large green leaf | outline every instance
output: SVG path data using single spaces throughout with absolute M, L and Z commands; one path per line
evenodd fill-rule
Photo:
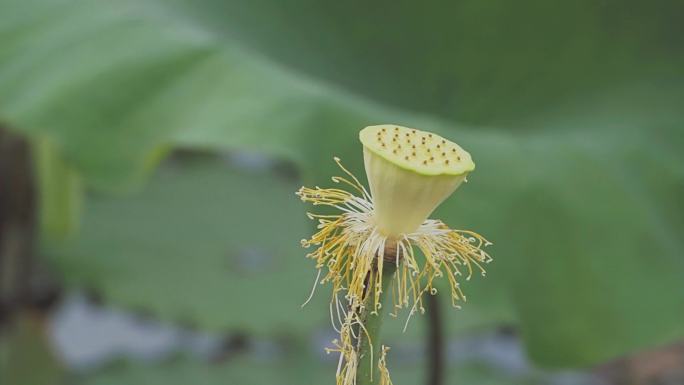
M 240 330 L 266 333 L 283 332 L 293 329 L 304 330 L 324 326 L 328 317 L 323 296 L 311 305 L 318 310 L 298 308 L 309 292 L 314 279 L 314 271 L 303 257 L 298 242 L 308 231 L 307 223 L 294 196 L 295 184 L 277 179 L 273 174 L 263 173 L 257 177 L 243 174 L 220 163 L 196 160 L 173 164 L 162 168 L 140 193 L 126 197 L 92 196 L 87 200 L 81 235 L 77 241 L 64 245 L 54 260 L 64 272 L 68 283 L 77 286 L 95 288 L 108 300 L 148 312 L 165 319 L 215 330 Z
M 635 104 L 625 102 L 621 114 L 606 122 L 595 107 L 584 108 L 581 116 L 569 114 L 563 118 L 569 123 L 595 130 L 568 135 L 561 141 L 542 141 L 529 146 L 528 159 L 536 169 L 523 190 L 512 199 L 513 206 L 508 212 L 507 223 L 511 233 L 502 237 L 519 264 L 513 273 L 512 287 L 523 331 L 533 355 L 540 362 L 556 365 L 567 363 L 591 364 L 599 357 L 614 356 L 641 346 L 653 346 L 682 338 L 681 320 L 684 315 L 684 293 L 681 289 L 684 270 L 682 227 L 684 175 L 682 154 L 677 150 L 684 143 L 680 130 L 682 119 L 674 106 L 684 95 L 680 90 L 671 94 L 664 85 L 657 95 L 651 87 L 635 89 L 642 95 Z M 656 116 L 645 112 L 643 107 L 654 94 L 660 98 Z M 621 100 L 622 96 L 614 95 L 605 105 Z
M 341 155 L 357 173 L 362 170 L 356 131 L 368 123 L 393 122 L 439 131 L 473 152 L 478 168 L 467 184 L 435 214 L 455 226 L 476 229 L 496 242 L 489 278 L 474 283 L 469 300 L 513 302 L 530 351 L 542 363 L 561 366 L 590 364 L 629 351 L 684 337 L 684 268 L 682 260 L 682 141 L 683 59 L 677 15 L 681 13 L 681 2 L 626 3 L 617 1 L 553 4 L 464 1 L 437 6 L 406 2 L 353 6 L 347 3 L 254 1 L 246 2 L 178 1 L 100 2 L 81 0 L 37 1 L 2 0 L 0 19 L 0 118 L 29 135 L 47 135 L 91 186 L 113 188 L 144 175 L 168 147 L 176 144 L 213 149 L 244 147 L 296 162 L 307 181 L 325 182 L 331 171 L 331 155 Z M 159 293 L 145 298 L 151 305 L 165 301 Z M 110 291 L 126 290 L 123 278 Z M 90 248 L 99 254 L 106 239 Z M 457 119 L 483 127 L 455 125 Z M 220 234 L 206 241 L 219 245 Z M 87 269 L 77 263 L 67 270 Z M 294 211 L 281 222 L 290 223 Z
M 250 385 L 267 384 L 276 384 L 289 385 L 330 383 L 334 381 L 335 366 L 334 362 L 324 363 L 299 351 L 292 360 L 260 360 L 251 358 L 239 358 L 226 363 L 212 365 L 187 359 L 179 360 L 153 365 L 147 365 L 124 363 L 84 377 L 75 383 L 79 385 L 147 384 L 152 385 L 162 384 L 167 385 L 198 383 L 205 385 L 224 384 L 246 384 Z M 541 383 L 541 381 L 529 380 L 522 376 L 512 376 L 497 372 L 493 369 L 474 364 L 451 365 L 447 374 L 448 384 L 453 385 L 469 384 L 506 385 L 529 385 Z M 398 365 L 390 370 L 394 385 L 417 384 L 424 381 L 423 367 L 414 364 Z
M 673 77 L 679 75 L 683 56 L 672 41 L 676 24 L 669 21 L 681 5 L 651 3 L 626 11 L 623 2 L 604 2 L 600 7 L 589 1 L 543 6 L 531 1 L 514 4 L 472 1 L 435 5 L 418 5 L 411 2 L 358 6 L 306 1 L 285 4 L 266 0 L 252 2 L 131 0 L 113 3 L 84 0 L 37 1 L 3 0 L 0 24 L 0 118 L 29 133 L 40 131 L 50 134 L 93 184 L 105 187 L 141 174 L 158 159 L 159 151 L 176 139 L 196 145 L 245 146 L 291 158 L 304 165 L 330 153 L 335 139 L 353 136 L 359 125 L 381 121 L 415 122 L 415 118 L 379 107 L 378 103 L 414 111 L 425 111 L 453 120 L 509 122 L 512 117 L 530 117 L 552 105 L 584 96 L 589 91 L 647 76 Z M 643 12 L 638 35 L 632 31 L 631 12 Z M 320 141 L 322 128 L 330 140 Z
M 547 3 L 530 0 L 511 2 L 503 0 L 432 1 L 417 3 L 409 0 L 369 2 L 355 0 L 346 2 L 303 0 L 285 3 L 271 0 L 235 1 L 208 0 L 201 3 L 173 0 L 167 7 L 184 16 L 195 27 L 225 38 L 238 40 L 241 44 L 297 71 L 325 79 L 357 94 L 407 110 L 423 112 L 460 122 L 509 124 L 511 119 L 529 116 L 547 107 L 585 96 L 587 90 L 597 89 L 647 74 L 680 74 L 682 54 L 676 15 L 684 11 L 681 3 L 665 0 L 642 2 L 606 1 L 599 3 L 589 0 Z
M 269 171 L 242 172 L 217 160 L 192 158 L 170 162 L 159 170 L 139 193 L 127 196 L 92 195 L 86 201 L 83 229 L 79 239 L 48 250 L 70 286 L 96 289 L 108 301 L 150 313 L 162 319 L 218 331 L 240 331 L 263 334 L 279 334 L 297 332 L 305 335 L 314 329 L 322 332 L 330 328 L 328 307 L 329 287 L 319 287 L 313 301 L 303 309 L 299 308 L 310 293 L 315 276 L 314 262 L 303 258 L 306 252 L 298 244 L 312 229 L 302 210 L 302 205 L 294 196 L 297 185 Z M 500 302 L 484 303 L 479 306 L 469 306 L 459 312 L 449 312 L 449 332 L 470 330 L 510 319 L 510 308 Z M 389 321 L 387 335 L 392 338 L 399 338 L 404 324 L 402 319 Z M 422 324 L 411 327 L 411 337 L 422 335 Z

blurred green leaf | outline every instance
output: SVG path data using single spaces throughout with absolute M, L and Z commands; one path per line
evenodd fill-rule
M 399 111 L 425 112 L 450 121 L 510 124 L 557 105 L 585 97 L 585 93 L 656 75 L 664 79 L 680 78 L 683 58 L 672 18 L 681 5 L 664 1 L 640 4 L 634 10 L 617 1 L 543 5 L 532 1 L 519 3 L 470 1 L 435 5 L 406 2 L 371 5 L 305 1 L 286 5 L 267 0 L 248 2 L 158 0 L 103 2 L 81 0 L 36 1 L 3 0 L 3 14 L 0 20 L 0 117 L 28 134 L 42 132 L 48 134 L 95 186 L 112 188 L 124 181 L 138 181 L 172 143 L 216 148 L 242 146 L 293 159 L 306 169 L 338 148 L 335 139 L 350 138 L 365 124 L 390 121 L 413 123 L 423 121 Z M 635 34 L 631 14 L 644 14 Z
M 160 170 L 140 193 L 124 197 L 92 196 L 87 199 L 82 233 L 78 240 L 62 248 L 54 260 L 65 274 L 68 284 L 96 289 L 109 300 L 148 312 L 165 319 L 215 330 L 242 330 L 266 333 L 304 330 L 327 325 L 326 296 L 318 297 L 314 304 L 316 310 L 299 308 L 311 289 L 316 274 L 304 257 L 298 242 L 308 231 L 307 220 L 294 196 L 295 184 L 277 178 L 266 171 L 256 178 L 230 168 L 218 161 L 195 161 L 174 162 Z
M 684 315 L 684 259 L 682 255 L 684 222 L 678 213 L 684 212 L 684 174 L 682 154 L 678 149 L 684 142 L 680 129 L 683 119 L 675 105 L 684 95 L 681 88 L 672 94 L 664 84 L 657 95 L 651 87 L 623 90 L 597 106 L 588 105 L 578 114 L 566 113 L 559 124 L 572 124 L 592 131 L 568 133 L 563 139 L 541 140 L 528 146 L 528 160 L 535 168 L 524 189 L 511 198 L 512 206 L 507 213 L 508 234 L 500 234 L 499 245 L 506 242 L 507 254 L 515 255 L 515 268 L 511 265 L 511 287 L 525 337 L 532 355 L 538 362 L 559 366 L 572 362 L 578 365 L 590 365 L 605 357 L 614 357 L 639 347 L 663 345 L 682 338 L 684 332 L 681 320 Z M 605 120 L 605 106 L 617 107 L 611 120 Z M 647 99 L 658 95 L 657 101 Z
M 310 233 L 312 227 L 302 211 L 303 205 L 294 195 L 297 185 L 266 170 L 249 173 L 241 172 L 216 159 L 174 160 L 160 168 L 140 193 L 123 197 L 92 195 L 86 201 L 83 229 L 78 239 L 59 248 L 54 245 L 48 250 L 70 286 L 92 288 L 101 293 L 107 300 L 153 314 L 160 318 L 214 330 L 239 330 L 257 333 L 288 333 L 296 330 L 301 334 L 330 329 L 328 307 L 329 291 L 320 285 L 312 302 L 300 309 L 310 292 L 315 277 L 314 262 L 303 258 L 307 251 L 301 248 L 298 241 Z M 450 312 L 449 331 L 454 332 L 488 326 L 501 320 L 499 302 Z M 400 319 L 388 321 L 387 335 L 393 339 L 402 336 L 405 315 Z M 422 335 L 422 325 L 415 325 L 410 330 L 413 337 Z
M 395 122 L 440 132 L 472 151 L 478 168 L 464 187 L 435 214 L 454 226 L 475 229 L 495 241 L 489 278 L 472 283 L 469 301 L 502 303 L 493 313 L 499 318 L 518 319 L 532 355 L 544 364 L 563 366 L 591 364 L 630 351 L 684 337 L 684 262 L 682 256 L 682 146 L 683 54 L 677 17 L 681 12 L 682 2 L 627 3 L 615 1 L 554 4 L 463 1 L 437 7 L 410 2 L 352 5 L 329 2 L 282 3 L 264 0 L 248 2 L 186 1 L 94 2 L 82 0 L 38 1 L 1 0 L 0 31 L 0 118 L 29 135 L 46 134 L 94 187 L 117 188 L 124 182 L 140 180 L 173 144 L 210 149 L 242 147 L 295 161 L 307 181 L 325 182 L 332 171 L 331 155 L 340 155 L 355 172 L 362 173 L 358 129 L 370 123 Z M 97 258 L 122 246 L 119 240 L 99 239 L 64 271 L 104 282 L 117 299 L 136 298 L 160 311 L 167 286 L 142 291 L 125 279 L 130 271 L 114 262 L 105 270 L 80 264 L 82 256 Z M 183 312 L 195 318 L 219 305 L 215 300 Z M 178 244 L 160 251 L 158 238 L 151 244 L 137 239 L 155 255 L 182 249 Z M 293 266 L 282 273 L 295 281 L 311 266 Z M 205 247 L 218 247 L 225 231 L 204 237 Z M 203 261 L 202 270 L 213 267 L 207 282 L 224 277 L 215 264 Z M 158 263 L 140 269 L 137 280 L 144 283 Z M 293 210 L 273 227 L 302 217 Z M 260 207 L 256 188 L 250 208 Z M 194 188 L 191 202 L 204 199 Z M 137 236 L 154 238 L 155 227 L 149 224 L 150 234 Z M 304 289 L 289 286 L 284 296 Z M 283 237 L 278 246 L 301 237 Z M 457 126 L 455 119 L 479 126 Z M 189 287 L 186 302 L 197 298 Z M 188 204 L 186 216 L 198 214 Z M 118 271 L 119 281 L 106 281 Z M 187 229 L 180 235 L 199 237 Z M 508 314 L 511 302 L 517 315 Z
M 330 383 L 334 381 L 335 366 L 333 362 L 325 363 L 308 355 L 283 360 L 244 358 L 238 358 L 222 364 L 208 364 L 187 359 L 177 360 L 155 365 L 130 364 L 124 363 L 84 377 L 77 384 L 82 385 L 146 384 L 153 385 L 161 384 L 168 385 L 196 383 L 205 385 L 224 384 L 277 384 L 281 385 L 318 384 Z M 499 373 L 489 368 L 471 364 L 451 365 L 447 372 L 450 385 L 475 384 L 498 385 L 531 385 L 537 382 Z M 408 364 L 390 368 L 394 385 L 420 384 L 424 379 L 423 367 L 414 364 Z

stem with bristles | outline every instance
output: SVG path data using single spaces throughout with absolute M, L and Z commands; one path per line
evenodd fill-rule
M 384 305 L 395 276 L 396 264 L 395 250 L 385 250 L 385 256 L 382 268 L 381 300 L 382 306 L 377 312 L 373 312 L 373 299 L 371 293 L 375 292 L 377 281 L 374 276 L 379 273 L 377 267 L 371 272 L 368 281 L 367 293 L 364 299 L 364 309 L 361 316 L 365 330 L 364 334 L 359 332 L 358 351 L 359 358 L 356 381 L 356 385 L 375 385 L 380 383 L 381 376 L 378 363 L 382 353 L 382 345 L 380 342 L 380 332 L 384 314 L 390 306 Z

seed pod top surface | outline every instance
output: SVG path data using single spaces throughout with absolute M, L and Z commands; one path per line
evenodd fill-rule
M 404 169 L 410 170 L 422 175 L 459 175 L 466 174 L 474 170 L 475 166 L 469 153 L 455 143 L 436 134 L 415 129 L 394 125 L 377 125 L 364 128 L 359 135 L 362 144 L 369 150 L 390 162 Z

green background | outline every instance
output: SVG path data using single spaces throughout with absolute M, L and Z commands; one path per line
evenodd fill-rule
M 471 152 L 478 168 L 462 188 L 433 214 L 453 227 L 477 230 L 494 242 L 488 276 L 465 284 L 469 300 L 461 311 L 444 309 L 449 336 L 466 335 L 506 325 L 519 331 L 532 362 L 546 368 L 587 368 L 627 354 L 680 340 L 684 335 L 684 202 L 683 133 L 684 63 L 681 1 L 557 1 L 347 2 L 323 1 L 172 1 L 0 0 L 0 122 L 33 143 L 41 195 L 42 253 L 67 288 L 97 290 L 108 305 L 145 311 L 161 320 L 219 332 L 237 331 L 262 336 L 286 335 L 298 341 L 327 326 L 327 290 L 321 286 L 312 304 L 300 311 L 314 277 L 314 270 L 297 243 L 314 229 L 294 193 L 300 184 L 327 186 L 335 173 L 334 154 L 359 176 L 364 175 L 358 130 L 369 124 L 392 123 L 438 132 Z M 275 365 L 248 362 L 205 372 L 200 363 L 179 359 L 170 369 L 133 363 L 94 375 L 92 384 L 178 381 L 275 383 L 276 378 L 335 371 L 315 361 L 289 373 Z M 402 335 L 400 322 L 388 325 L 387 338 L 419 342 L 424 332 L 419 319 Z M 247 167 L 225 154 L 257 154 L 263 162 Z M 414 383 L 400 368 L 395 375 L 395 384 Z

